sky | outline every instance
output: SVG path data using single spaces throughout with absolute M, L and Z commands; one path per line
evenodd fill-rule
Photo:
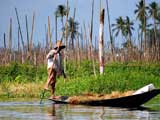
M 12 18 L 12 24 L 13 31 L 12 29 L 13 48 L 17 46 L 18 32 L 18 25 L 15 11 L 15 7 L 17 8 L 19 16 L 21 28 L 22 30 L 23 38 L 26 42 L 26 28 L 25 17 L 27 14 L 28 20 L 29 34 L 31 33 L 31 29 L 33 12 L 35 12 L 35 23 L 33 37 L 34 44 L 39 43 L 44 44 L 45 36 L 45 25 L 47 25 L 48 20 L 48 16 L 50 17 L 51 25 L 52 41 L 55 41 L 55 24 L 54 13 L 58 5 L 63 4 L 61 5 L 66 5 L 66 0 L 0 0 L 0 46 L 3 46 L 4 33 L 6 33 L 6 40 L 8 40 L 9 24 L 10 18 Z M 120 16 L 124 17 L 129 16 L 131 20 L 135 21 L 136 16 L 135 18 L 134 10 L 136 9 L 136 4 L 140 1 L 138 0 L 109 0 L 109 6 L 110 12 L 111 24 L 115 23 L 115 19 L 119 17 Z M 81 31 L 81 27 L 83 27 L 83 23 L 85 23 L 87 27 L 91 20 L 91 6 L 92 0 L 69 0 L 70 11 L 70 15 L 72 18 L 73 14 L 74 8 L 76 8 L 76 13 L 75 20 L 80 23 L 80 27 L 79 31 Z M 98 37 L 99 25 L 99 6 L 100 0 L 95 0 L 94 11 L 94 23 L 93 34 L 93 38 Z M 107 16 L 107 11 L 105 11 L 105 20 L 104 33 L 105 45 L 107 46 L 109 39 L 108 25 Z M 61 37 L 61 25 L 60 20 L 59 18 L 58 29 L 58 39 L 62 38 Z M 115 43 L 119 45 L 123 41 L 122 37 L 118 37 L 118 40 L 116 38 L 116 41 L 120 41 Z M 102 8 L 106 8 L 106 0 L 102 0 L 101 2 L 102 4 Z M 153 1 L 160 3 L 160 0 L 146 0 L 147 4 Z M 134 35 L 135 40 L 137 36 L 137 31 L 135 30 L 133 35 Z M 137 26 L 135 23 L 135 27 Z

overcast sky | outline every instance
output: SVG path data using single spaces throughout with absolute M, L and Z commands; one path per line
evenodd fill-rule
M 55 40 L 55 26 L 54 13 L 58 5 L 62 4 L 64 5 L 66 4 L 66 0 L 0 0 L 0 39 L 1 47 L 3 44 L 3 34 L 6 33 L 6 39 L 8 39 L 9 23 L 10 18 L 12 18 L 13 28 L 12 34 L 13 34 L 14 47 L 17 46 L 17 37 L 18 27 L 15 10 L 15 6 L 17 8 L 19 16 L 21 26 L 24 40 L 26 40 L 25 14 L 26 16 L 27 14 L 28 18 L 29 31 L 31 34 L 31 30 L 32 16 L 34 11 L 35 13 L 35 26 L 33 38 L 35 43 L 41 42 L 43 45 L 43 42 L 42 42 L 45 38 L 45 24 L 47 24 L 48 18 L 49 15 L 51 19 L 52 39 L 53 40 Z M 135 11 L 136 7 L 135 5 L 139 2 L 139 1 L 140 0 L 109 0 L 109 4 L 111 20 L 111 24 L 116 22 L 114 20 L 120 16 L 124 17 L 129 16 L 131 20 L 135 21 L 134 9 Z M 92 0 L 69 0 L 70 12 L 70 16 L 73 16 L 73 11 L 75 7 L 76 9 L 76 21 L 79 22 L 81 27 L 83 27 L 83 22 L 87 25 L 89 24 L 91 16 L 91 6 Z M 94 13 L 94 30 L 93 39 L 96 35 L 98 38 L 99 22 L 99 1 L 101 0 L 95 0 Z M 105 41 L 109 41 L 108 23 L 107 18 L 107 14 L 105 14 Z M 59 21 L 58 28 L 58 39 L 60 39 L 61 33 L 60 34 L 61 25 Z M 153 1 L 160 3 L 160 0 L 146 0 L 147 4 Z M 102 0 L 102 7 L 106 8 L 106 0 Z M 134 32 L 134 38 L 138 37 L 137 36 L 137 32 L 135 30 Z M 122 37 L 119 37 L 120 41 L 122 41 Z M 81 31 L 80 28 L 79 31 Z

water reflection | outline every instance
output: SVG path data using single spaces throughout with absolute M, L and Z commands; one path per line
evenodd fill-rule
M 55 104 L 52 104 L 50 108 L 49 110 L 48 108 L 48 115 L 51 116 L 56 116 L 55 112 L 56 112 L 55 108 Z
M 62 108 L 64 109 L 62 114 L 63 114 L 64 119 L 71 120 L 104 120 L 108 119 L 119 120 L 159 120 L 160 118 L 160 111 L 156 110 L 148 111 L 149 109 L 144 108 L 140 110 L 138 109 L 129 109 L 121 108 L 103 107 L 96 107 L 76 105 L 64 105 Z
M 51 106 L 47 108 L 47 117 L 48 115 L 51 119 L 52 117 L 52 120 L 63 119 L 64 118 L 63 115 L 63 111 L 64 113 L 63 109 L 63 105 L 55 104 L 53 103 L 49 105 Z
M 90 106 L 74 105 L 63 105 L 53 104 L 53 103 L 49 101 L 44 101 L 46 102 L 42 105 L 39 104 L 39 101 L 29 102 L 22 101 L 18 102 L 14 102 L 0 102 L 0 120 L 27 120 L 54 120 L 109 120 L 158 120 L 160 119 L 160 105 L 158 104 L 150 104 L 149 108 L 153 108 L 151 109 L 146 108 L 140 109 L 124 109 L 120 108 L 104 107 L 94 107 Z

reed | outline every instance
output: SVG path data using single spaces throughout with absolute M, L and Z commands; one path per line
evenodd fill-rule
M 43 89 L 42 89 L 44 84 L 43 82 L 37 83 L 38 82 L 30 83 L 25 83 L 11 82 L 5 83 L 7 82 L 3 82 L 0 86 L 0 96 L 3 98 L 7 97 L 8 98 L 39 98 L 40 94 Z

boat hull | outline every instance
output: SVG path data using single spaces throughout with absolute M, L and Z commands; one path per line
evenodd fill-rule
M 117 98 L 110 99 L 98 100 L 87 101 L 79 103 L 79 104 L 83 105 L 98 106 L 104 106 L 119 107 L 131 108 L 135 108 L 139 107 L 143 104 L 147 102 L 159 94 L 160 94 L 160 89 L 155 89 L 153 90 L 139 94 L 133 95 Z M 57 99 L 49 99 L 51 100 L 58 104 L 73 104 L 67 101 L 68 97 L 64 96 L 62 96 L 61 99 L 55 100 Z

